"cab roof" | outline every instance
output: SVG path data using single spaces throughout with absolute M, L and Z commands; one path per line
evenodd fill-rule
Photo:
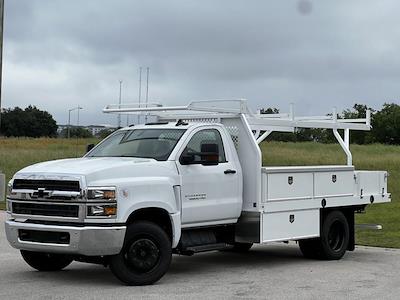
M 177 121 L 179 122 L 150 122 L 145 124 L 133 125 L 122 128 L 120 130 L 144 129 L 187 129 L 196 126 L 200 125 L 204 125 L 204 123 L 190 122 L 191 123 L 183 122 L 184 123 Z M 211 123 L 207 123 L 207 125 L 216 125 Z

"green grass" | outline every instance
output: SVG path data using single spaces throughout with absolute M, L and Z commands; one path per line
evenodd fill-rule
M 390 172 L 389 183 L 389 190 L 392 194 L 392 204 L 380 204 L 369 206 L 366 214 L 358 215 L 356 219 L 357 223 L 378 223 L 383 225 L 383 231 L 357 231 L 357 244 L 376 246 L 400 248 L 400 184 L 400 146 L 389 146 L 376 144 L 363 146 L 352 144 L 353 162 L 357 170 L 386 170 Z M 83 156 L 86 145 L 98 141 L 94 139 L 44 139 L 9 138 L 11 139 L 0 139 L 0 168 L 6 175 L 7 182 L 14 173 L 24 167 L 37 162 L 62 158 Z M 291 165 L 345 164 L 346 157 L 338 144 L 298 143 L 264 142 L 261 146 L 263 154 L 263 165 L 270 166 Z M 0 202 L 0 209 L 4 207 L 4 202 Z
M 400 187 L 399 183 L 400 179 L 400 147 L 375 144 L 373 145 L 351 145 L 353 157 L 353 163 L 357 170 L 385 170 L 389 171 L 389 185 L 388 189 L 392 194 L 392 202 L 385 204 L 378 204 L 369 206 L 366 211 L 366 214 L 356 214 L 356 223 L 374 223 L 383 225 L 383 230 L 377 231 L 357 231 L 357 244 L 373 246 L 390 247 L 400 248 Z M 334 144 L 300 143 L 292 143 L 264 142 L 261 147 L 263 154 L 263 165 L 268 166 L 291 165 L 309 165 L 332 164 L 346 164 L 346 157 L 339 145 Z
M 0 170 L 6 175 L 6 183 L 10 180 L 14 173 L 26 166 L 39 162 L 63 158 L 70 158 L 82 156 L 86 150 L 86 145 L 92 143 L 96 143 L 98 139 L 57 139 L 41 138 L 37 139 L 27 138 L 0 138 Z M 0 200 L 0 209 L 4 209 L 5 205 L 6 204 Z

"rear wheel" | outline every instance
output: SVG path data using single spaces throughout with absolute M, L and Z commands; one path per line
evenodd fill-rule
M 61 254 L 46 253 L 21 250 L 21 254 L 26 263 L 36 270 L 41 271 L 57 271 L 61 270 L 69 265 L 73 260 L 70 256 Z
M 343 257 L 348 247 L 349 241 L 349 225 L 347 219 L 341 211 L 331 211 L 324 219 L 321 231 L 320 238 L 316 239 L 303 240 L 299 241 L 300 249 L 305 257 L 312 258 L 316 258 L 328 260 L 337 260 Z
M 110 262 L 110 269 L 117 278 L 127 285 L 146 285 L 151 284 L 159 280 L 167 271 L 171 262 L 172 254 L 171 242 L 164 230 L 154 223 L 145 221 L 140 221 L 134 223 L 128 227 L 123 248 L 119 254 L 111 257 Z

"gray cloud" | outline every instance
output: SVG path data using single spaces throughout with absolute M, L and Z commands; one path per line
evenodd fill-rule
M 106 104 L 117 102 L 119 78 L 124 80 L 123 101 L 137 102 L 138 66 L 151 67 L 150 96 L 166 104 L 182 104 L 191 99 L 222 98 L 248 98 L 253 108 L 273 106 L 286 110 L 290 102 L 295 102 L 300 113 L 321 114 L 329 111 L 334 104 L 341 110 L 359 102 L 379 108 L 384 101 L 398 101 L 400 88 L 397 83 L 400 76 L 399 40 L 400 30 L 397 19 L 400 4 L 394 0 L 371 1 L 364 0 L 350 1 L 257 1 L 226 0 L 222 1 L 168 1 L 88 0 L 84 1 L 40 0 L 6 0 L 4 88 L 4 105 L 9 106 L 34 104 L 53 113 L 59 123 L 66 123 L 67 109 L 79 104 L 85 108 L 82 112 L 83 123 L 115 123 L 116 117 L 101 114 L 101 110 Z

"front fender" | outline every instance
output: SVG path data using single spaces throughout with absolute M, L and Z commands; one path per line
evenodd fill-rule
M 141 181 L 132 182 L 118 188 L 118 218 L 121 223 L 126 223 L 131 214 L 138 210 L 145 208 L 159 208 L 167 211 L 170 217 L 172 232 L 172 247 L 175 248 L 179 242 L 181 234 L 181 223 L 180 200 L 180 191 L 176 192 L 173 182 L 168 178 L 153 178 L 150 180 L 146 177 L 146 181 L 140 182 Z
M 125 223 L 133 211 L 143 208 L 155 207 L 164 209 L 170 214 L 174 214 L 180 212 L 179 205 L 179 199 L 175 196 L 174 189 L 174 182 L 168 178 L 151 178 L 153 179 L 146 178 L 146 181 L 132 181 L 128 183 L 118 185 L 118 220 Z

